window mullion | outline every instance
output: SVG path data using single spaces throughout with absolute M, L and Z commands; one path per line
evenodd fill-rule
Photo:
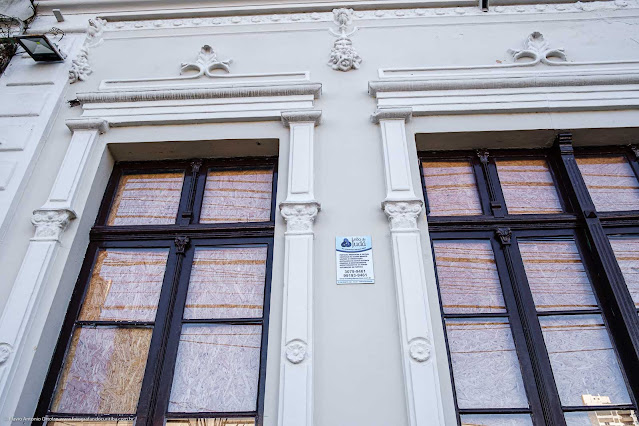
M 164 424 L 153 422 L 158 414 L 163 417 L 165 412 L 161 410 L 162 404 L 165 370 L 165 366 L 173 351 L 177 352 L 177 343 L 171 347 L 174 328 L 178 327 L 178 340 L 181 315 L 176 321 L 175 308 L 178 291 L 182 277 L 182 269 L 189 240 L 189 237 L 176 237 L 175 242 L 175 247 L 169 257 L 169 270 L 166 276 L 158 306 L 157 318 L 151 342 L 147 364 L 142 386 L 136 419 L 136 424 L 141 426 L 145 425 Z M 164 405 L 168 404 L 168 396 Z
M 549 358 L 546 351 L 542 333 L 522 263 L 517 261 L 520 257 L 512 243 L 513 239 L 510 228 L 498 228 L 495 233 L 501 248 L 503 259 L 502 270 L 504 265 L 512 288 L 504 287 L 504 295 L 511 317 L 511 325 L 513 329 L 513 335 L 517 348 L 525 348 L 526 350 L 518 350 L 522 371 L 525 378 L 524 382 L 533 414 L 533 419 L 536 425 L 550 425 L 561 426 L 566 424 L 563 414 L 558 392 L 553 377 Z
M 577 216 L 585 226 L 585 232 L 596 268 L 599 272 L 595 287 L 600 298 L 609 302 L 602 305 L 622 361 L 636 402 L 639 397 L 639 371 L 636 367 L 639 363 L 639 319 L 631 296 L 605 231 L 597 214 L 596 210 L 575 159 L 572 143 L 572 135 L 569 133 L 559 134 L 554 150 L 559 158 L 559 165 L 570 184 L 571 191 Z
M 505 204 L 501 192 L 495 166 L 494 161 L 489 155 L 488 150 L 478 150 L 477 155 L 480 161 L 483 172 L 488 189 L 488 191 L 492 213 L 496 217 L 504 217 L 505 213 Z

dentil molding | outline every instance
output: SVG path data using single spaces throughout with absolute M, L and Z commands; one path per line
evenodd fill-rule
M 417 220 L 422 210 L 423 202 L 420 200 L 414 199 L 416 200 L 386 200 L 382 202 L 382 208 L 389 219 L 391 231 L 412 231 L 417 230 Z
M 32 241 L 57 241 L 72 219 L 76 217 L 75 213 L 73 211 L 65 209 L 38 209 L 33 212 L 32 223 L 36 227 L 34 238 L 33 236 Z
M 280 211 L 287 224 L 287 234 L 303 234 L 312 233 L 314 221 L 320 209 L 320 204 L 314 201 L 307 202 L 284 202 L 280 203 Z

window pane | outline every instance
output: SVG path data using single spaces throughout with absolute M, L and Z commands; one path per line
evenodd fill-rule
M 500 282 L 490 241 L 466 240 L 468 241 L 434 241 L 434 247 L 438 278 L 444 313 L 503 312 L 507 312 L 501 290 Z
M 75 330 L 55 396 L 52 411 L 64 413 L 126 414 L 135 414 L 139 396 L 152 332 L 151 328 L 82 327 Z
M 262 326 L 256 325 L 229 325 L 225 324 L 203 325 L 186 324 L 182 329 L 169 405 L 169 412 L 220 412 L 255 411 L 256 407 Z
M 266 170 L 238 170 L 210 171 L 207 175 L 203 203 L 200 218 L 200 223 L 249 222 L 256 222 L 269 221 L 271 212 L 271 201 L 273 177 L 273 169 Z
M 184 318 L 191 319 L 220 318 L 256 318 L 262 316 L 266 268 L 267 246 L 261 247 L 197 249 L 194 258 L 184 314 Z
M 467 160 L 458 160 L 454 161 L 423 161 L 423 172 L 429 208 L 429 215 L 440 216 L 481 215 L 482 211 L 478 190 L 471 162 Z
M 611 342 L 600 315 L 581 315 L 577 316 L 551 316 L 539 318 L 561 401 L 564 406 L 579 406 L 584 405 L 583 395 L 596 395 L 607 396 L 613 404 L 631 403 L 628 394 Z
M 563 211 L 547 162 L 543 159 L 526 159 L 524 160 L 497 160 L 496 164 L 500 182 L 506 205 L 509 214 L 544 214 L 559 213 Z
M 461 425 L 464 426 L 531 426 L 533 425 L 531 417 L 529 414 L 475 414 L 471 415 L 461 415 Z
M 252 426 L 256 424 L 254 418 L 194 418 L 192 419 L 168 419 L 166 422 L 166 426 Z
M 108 221 L 108 225 L 129 225 L 174 224 L 179 206 L 183 181 L 183 173 L 157 173 L 155 174 L 145 174 L 125 175 L 121 178 Z
M 609 425 L 614 426 L 633 426 L 639 424 L 635 410 L 600 410 L 602 411 L 580 412 L 575 412 L 565 413 L 565 417 L 567 426 L 582 426 L 586 425 L 599 426 Z
M 636 307 L 639 309 L 639 238 L 634 238 L 612 237 L 610 241 L 618 263 L 622 271 L 624 278 Z
M 519 408 L 528 407 L 526 395 L 511 331 L 508 321 L 501 318 L 487 318 L 483 319 L 446 319 L 447 335 L 459 408 Z
M 524 241 L 519 240 L 519 247 L 532 294 L 538 311 L 585 309 L 596 308 L 598 305 L 593 293 L 590 281 L 581 260 L 578 250 L 574 241 Z
M 577 157 L 576 160 L 593 202 L 598 211 L 614 211 L 635 210 L 639 209 L 639 183 L 630 165 L 624 156 L 606 156 L 602 157 Z
M 79 319 L 88 321 L 105 320 L 121 320 L 154 321 L 168 255 L 168 249 L 100 249 Z

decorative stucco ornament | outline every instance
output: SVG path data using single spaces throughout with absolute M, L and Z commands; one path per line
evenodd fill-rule
M 328 31 L 338 39 L 334 43 L 328 63 L 334 70 L 344 71 L 348 71 L 352 69 L 358 69 L 362 61 L 362 59 L 352 45 L 350 36 L 358 30 L 355 26 L 352 31 L 348 32 L 348 27 L 352 22 L 353 9 L 340 8 L 333 10 L 333 15 L 334 21 L 338 26 L 338 33 L 332 29 Z
M 0 365 L 6 362 L 8 359 L 13 350 L 11 345 L 7 343 L 0 343 Z
M 534 32 L 529 35 L 524 43 L 524 49 L 509 49 L 508 52 L 512 55 L 515 62 L 522 58 L 528 58 L 533 60 L 528 64 L 533 65 L 540 63 L 551 65 L 567 61 L 566 56 L 563 48 L 551 48 L 549 44 L 540 32 Z
M 306 343 L 300 340 L 294 340 L 289 342 L 286 346 L 285 351 L 287 360 L 294 364 L 298 364 L 302 362 L 306 358 L 307 348 Z
M 35 234 L 32 240 L 37 241 L 57 241 L 72 219 L 76 217 L 72 211 L 65 209 L 38 209 L 33 212 L 32 223 L 36 228 Z
M 232 59 L 224 60 L 219 60 L 215 51 L 210 45 L 204 45 L 201 49 L 195 61 L 196 62 L 182 63 L 181 66 L 181 74 L 188 70 L 193 70 L 198 71 L 196 78 L 205 74 L 210 77 L 215 77 L 211 71 L 217 69 L 221 69 L 227 72 L 230 72 L 230 64 L 232 63 Z
M 392 231 L 413 231 L 417 230 L 417 220 L 422 210 L 422 206 L 423 204 L 421 200 L 387 200 L 382 203 L 382 208 L 389 220 Z
M 419 337 L 412 340 L 409 344 L 409 354 L 412 359 L 418 362 L 422 362 L 427 361 L 430 357 L 431 352 L 430 348 L 430 344 L 428 340 L 421 337 Z
M 313 201 L 311 202 L 284 202 L 280 204 L 280 211 L 287 224 L 287 234 L 306 233 L 312 232 L 314 221 L 320 209 L 319 203 Z
M 69 77 L 70 85 L 78 81 L 85 81 L 92 72 L 91 66 L 89 60 L 89 53 L 91 49 L 100 45 L 103 41 L 103 34 L 106 21 L 97 17 L 95 20 L 89 20 L 89 24 L 87 28 L 87 36 L 84 43 L 75 59 L 72 60 L 72 64 L 69 73 Z

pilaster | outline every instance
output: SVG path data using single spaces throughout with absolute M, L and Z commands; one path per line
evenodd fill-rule
M 435 277 L 431 259 L 429 270 L 425 270 L 422 240 L 429 246 L 428 236 L 422 237 L 417 225 L 417 221 L 422 213 L 424 203 L 416 196 L 410 173 L 410 162 L 406 137 L 405 121 L 411 117 L 411 108 L 385 108 L 376 110 L 372 117 L 373 122 L 380 124 L 383 146 L 387 197 L 382 203 L 382 208 L 388 218 L 391 235 L 392 253 L 399 319 L 402 359 L 408 417 L 410 426 L 431 426 L 444 425 L 443 409 L 437 365 L 431 339 L 432 329 L 426 289 L 428 285 L 435 285 Z
M 9 396 L 19 394 L 24 385 L 24 378 L 31 365 L 35 349 L 26 346 L 31 337 L 36 337 L 42 332 L 33 327 L 34 312 L 49 312 L 55 292 L 47 292 L 47 285 L 59 247 L 62 234 L 70 223 L 77 215 L 73 204 L 76 197 L 78 183 L 99 133 L 106 131 L 109 127 L 104 120 L 96 119 L 68 120 L 67 125 L 74 133 L 47 201 L 41 208 L 34 211 L 31 220 L 35 228 L 34 237 L 30 240 L 28 248 L 14 283 L 5 308 L 0 319 L 0 416 L 11 417 L 15 408 L 9 400 Z
M 290 128 L 289 159 L 289 170 L 286 201 L 280 203 L 280 212 L 287 224 L 285 236 L 285 250 L 283 312 L 278 421 L 279 426 L 311 426 L 313 422 L 313 258 L 314 242 L 313 223 L 321 207 L 314 197 L 314 166 L 313 162 L 314 138 L 314 128 L 319 122 L 322 111 L 283 111 L 282 116 L 282 123 Z

